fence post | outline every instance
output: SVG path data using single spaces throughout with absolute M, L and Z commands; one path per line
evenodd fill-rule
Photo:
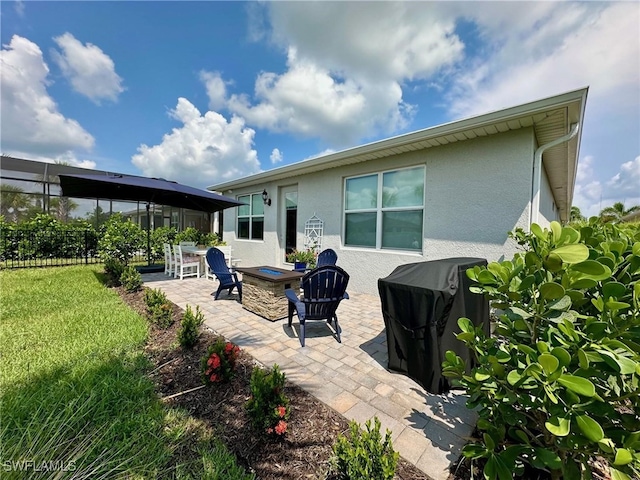
M 88 265 L 88 237 L 88 232 L 85 228 L 84 233 L 84 243 L 85 261 L 85 265 Z

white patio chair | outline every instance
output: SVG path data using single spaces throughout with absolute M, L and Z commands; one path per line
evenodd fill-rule
M 172 250 L 171 245 L 167 243 L 162 244 L 164 248 L 165 264 L 165 269 L 164 273 L 167 275 L 172 276 L 175 274 L 175 263 L 174 256 Z
M 175 261 L 175 268 L 174 277 L 182 279 L 189 276 L 195 276 L 198 278 L 200 275 L 200 260 L 198 257 L 194 257 L 187 255 L 183 255 L 181 245 L 174 245 Z
M 225 257 L 225 260 L 229 268 L 233 268 L 236 264 L 240 262 L 241 260 L 236 258 L 232 258 L 232 247 L 229 245 L 219 245 L 214 248 L 216 248 L 223 252 Z

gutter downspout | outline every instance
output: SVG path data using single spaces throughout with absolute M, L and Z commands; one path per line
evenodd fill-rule
M 567 134 L 539 147 L 534 153 L 534 157 L 532 177 L 532 186 L 530 207 L 530 211 L 529 232 L 532 223 L 538 223 L 539 219 L 540 199 L 540 192 L 542 165 L 542 156 L 545 150 L 570 140 L 578 133 L 580 126 L 580 121 L 571 125 L 571 129 L 568 134 Z

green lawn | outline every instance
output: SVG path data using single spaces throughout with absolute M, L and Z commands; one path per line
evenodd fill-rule
M 142 349 L 147 335 L 147 321 L 125 306 L 115 292 L 104 287 L 101 281 L 101 265 L 0 271 L 0 398 L 1 402 L 0 419 L 0 468 L 3 478 L 155 478 L 210 478 L 225 479 L 248 478 L 204 425 L 181 412 L 164 407 L 154 392 L 152 383 L 145 374 L 151 369 Z

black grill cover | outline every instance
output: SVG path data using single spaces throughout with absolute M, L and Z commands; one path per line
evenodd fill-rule
M 378 285 L 386 331 L 389 363 L 389 369 L 406 374 L 430 392 L 440 394 L 449 390 L 449 383 L 442 373 L 441 367 L 446 350 L 452 350 L 466 362 L 470 370 L 473 358 L 464 344 L 454 337 L 460 331 L 456 321 L 461 317 L 467 317 L 477 326 L 482 325 L 489 336 L 489 305 L 483 295 L 474 294 L 469 291 L 470 281 L 464 272 L 475 265 L 486 266 L 487 260 L 479 258 L 451 258 L 439 260 L 401 265 L 388 276 L 378 280 Z

